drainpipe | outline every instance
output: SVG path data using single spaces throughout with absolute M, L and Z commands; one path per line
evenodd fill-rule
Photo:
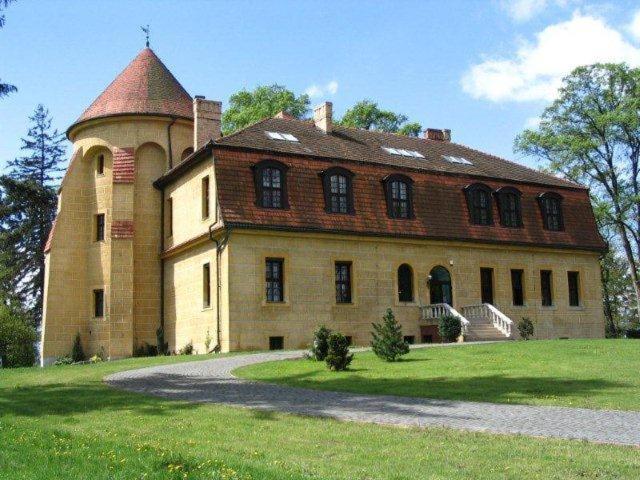
M 158 345 L 158 353 L 159 355 L 162 348 L 164 354 L 164 345 L 166 342 L 164 327 L 165 323 L 165 297 L 164 293 L 165 273 L 165 260 L 163 255 L 165 247 L 165 195 L 164 197 L 165 190 L 163 186 L 161 189 L 161 208 L 160 210 L 161 222 L 160 263 L 161 261 L 160 280 L 160 328 L 162 331 L 162 345 Z
M 172 141 L 171 134 L 171 128 L 176 121 L 177 121 L 177 117 L 171 117 L 172 121 L 168 124 L 167 129 L 167 135 L 168 151 L 169 169 L 173 169 Z
M 221 320 L 220 301 L 222 285 L 221 280 L 221 269 L 220 267 L 221 255 L 228 242 L 229 237 L 231 232 L 230 228 L 226 229 L 224 236 L 220 240 L 213 237 L 213 228 L 217 222 L 209 226 L 209 232 L 210 238 L 216 245 L 216 322 L 216 341 L 217 343 L 213 350 L 217 353 L 221 351 Z

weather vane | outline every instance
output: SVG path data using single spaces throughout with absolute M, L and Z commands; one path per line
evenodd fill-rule
M 142 31 L 146 34 L 146 47 L 148 48 L 150 45 L 149 39 L 150 29 L 149 25 L 145 26 L 147 27 L 142 26 L 140 27 Z

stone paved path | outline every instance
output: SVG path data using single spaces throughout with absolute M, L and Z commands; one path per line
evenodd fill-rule
M 209 360 L 153 367 L 117 373 L 106 378 L 106 382 L 114 387 L 178 400 L 218 403 L 232 406 L 284 412 L 303 415 L 320 416 L 344 420 L 419 427 L 438 426 L 467 430 L 584 440 L 595 442 L 640 446 L 640 412 L 611 411 L 558 407 L 545 407 L 371 395 L 311 390 L 242 380 L 233 376 L 230 371 L 242 366 L 273 360 L 282 360 L 299 357 L 302 352 L 272 352 L 234 356 Z

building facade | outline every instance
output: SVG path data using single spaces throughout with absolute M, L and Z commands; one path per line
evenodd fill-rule
M 110 358 L 129 356 L 142 344 L 156 345 L 159 326 L 172 351 L 191 342 L 202 353 L 208 336 L 211 348 L 223 350 L 307 347 L 313 330 L 321 323 L 341 331 L 359 345 L 368 344 L 371 324 L 392 308 L 410 342 L 437 341 L 436 318 L 446 312 L 461 317 L 467 339 L 515 338 L 514 323 L 526 316 L 536 323 L 536 338 L 604 337 L 598 258 L 605 246 L 597 231 L 586 188 L 454 143 L 448 130 L 428 129 L 422 139 L 334 126 L 330 102 L 315 109 L 313 120 L 298 120 L 281 113 L 223 138 L 220 132 L 221 104 L 198 97 L 192 99 L 151 50 L 145 48 L 67 131 L 75 151 L 59 193 L 59 212 L 47 245 L 43 340 L 43 362 L 68 353 L 77 332 L 90 353 L 102 352 Z

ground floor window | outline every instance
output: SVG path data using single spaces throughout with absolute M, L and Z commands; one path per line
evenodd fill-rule
M 415 343 L 415 336 L 411 335 L 407 335 L 409 336 L 404 336 L 404 340 L 406 343 L 411 345 Z
M 520 269 L 512 269 L 511 272 L 512 294 L 512 301 L 514 306 L 524 306 L 524 296 L 523 279 L 524 271 Z
M 568 273 L 567 271 L 568 277 L 569 301 L 570 306 L 580 306 L 579 283 L 579 272 L 569 271 Z
M 284 348 L 284 337 L 282 336 L 272 336 L 270 337 L 269 338 L 269 350 L 283 350 Z
M 209 308 L 211 304 L 211 299 L 210 276 L 210 265 L 211 264 L 207 263 L 203 265 L 203 308 Z
M 553 306 L 552 287 L 552 272 L 549 270 L 540 270 L 541 288 L 541 300 L 542 306 Z
M 335 262 L 335 276 L 336 298 L 336 303 L 351 303 L 352 298 L 351 291 L 351 262 Z
M 97 289 L 93 291 L 94 301 L 94 317 L 99 318 L 104 316 L 104 289 Z
M 283 270 L 284 260 L 280 259 L 268 258 L 266 261 L 266 297 L 268 302 L 283 302 L 284 300 L 283 290 L 284 286 L 284 274 Z

